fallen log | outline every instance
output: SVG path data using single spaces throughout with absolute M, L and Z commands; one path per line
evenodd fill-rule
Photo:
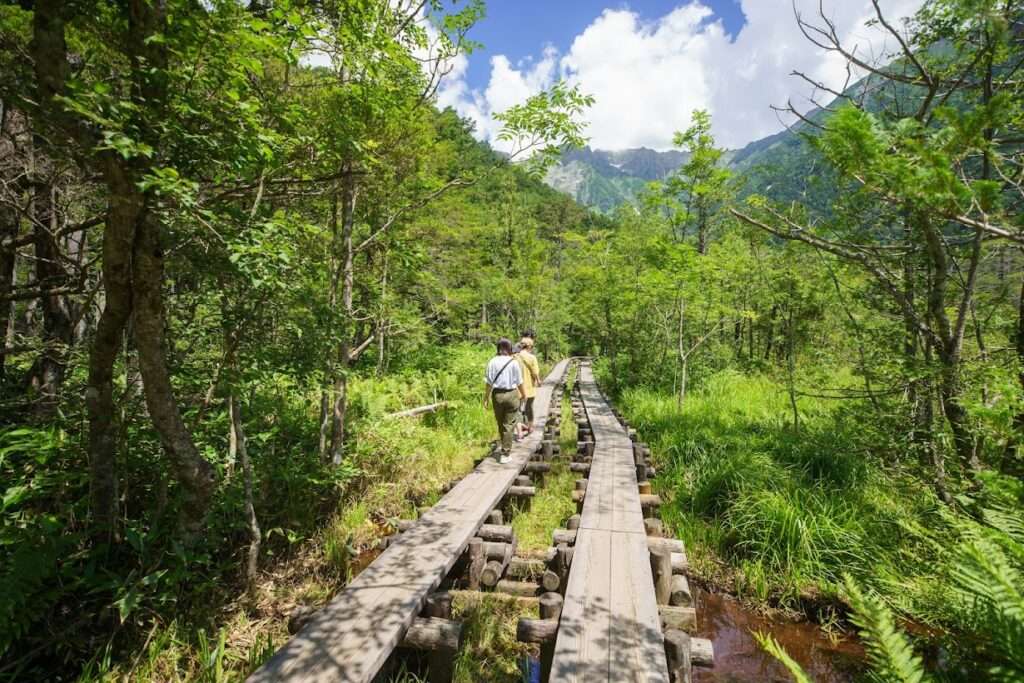
M 426 405 L 385 415 L 384 419 L 397 419 L 409 417 L 416 417 L 425 414 L 432 413 L 449 405 L 449 401 L 442 401 L 440 402 Z

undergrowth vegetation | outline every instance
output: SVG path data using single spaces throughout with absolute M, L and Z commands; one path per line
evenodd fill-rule
M 175 541 L 158 507 L 125 532 L 129 547 L 140 555 L 120 575 L 94 571 L 98 555 L 118 550 L 77 551 L 82 536 L 77 515 L 88 493 L 87 480 L 66 475 L 84 457 L 76 440 L 62 430 L 21 428 L 0 432 L 0 469 L 6 484 L 0 542 L 14 549 L 0 568 L 0 591 L 5 597 L 0 619 L 0 646 L 6 646 L 31 627 L 45 633 L 57 656 L 42 663 L 29 652 L 6 665 L 0 679 L 14 681 L 55 675 L 63 661 L 95 651 L 81 677 L 86 681 L 129 676 L 134 680 L 224 680 L 242 677 L 287 637 L 284 626 L 289 610 L 297 604 L 321 604 L 351 577 L 363 553 L 400 517 L 415 517 L 417 508 L 434 503 L 443 484 L 468 471 L 491 437 L 493 419 L 479 403 L 479 375 L 489 349 L 465 344 L 422 355 L 382 379 L 369 374 L 351 382 L 351 454 L 340 469 L 320 462 L 316 454 L 316 400 L 296 387 L 272 386 L 251 396 L 246 417 L 250 457 L 258 464 L 255 503 L 264 536 L 261 579 L 251 594 L 223 590 L 226 584 L 241 587 L 236 549 L 245 539 L 240 517 L 241 477 L 229 479 L 226 495 L 210 518 L 209 543 L 186 547 Z M 87 619 L 73 622 L 74 629 L 59 628 L 69 610 L 122 624 L 98 643 L 92 631 L 98 624 Z M 419 419 L 384 419 L 387 413 L 440 400 L 449 401 L 447 409 Z M 223 448 L 224 436 L 213 423 L 200 435 L 210 448 Z M 128 504 L 154 492 L 129 492 Z
M 853 622 L 867 642 L 874 667 L 885 680 L 919 680 L 895 676 L 920 664 L 917 655 L 899 653 L 904 638 L 894 613 L 930 627 L 932 639 L 945 649 L 944 674 L 955 680 L 1019 680 L 1024 643 L 1021 617 L 1024 613 L 1020 580 L 1024 559 L 1024 530 L 1018 512 L 1024 497 L 1022 482 L 990 472 L 982 474 L 980 487 L 957 496 L 962 513 L 951 510 L 915 478 L 914 467 L 890 457 L 854 407 L 805 397 L 798 400 L 800 427 L 794 430 L 786 387 L 764 376 L 725 371 L 711 375 L 679 408 L 676 397 L 644 389 L 625 390 L 620 402 L 631 423 L 651 445 L 659 471 L 655 487 L 668 502 L 662 513 L 672 532 L 686 541 L 695 571 L 708 581 L 727 584 L 753 602 L 806 611 L 830 624 L 852 607 Z

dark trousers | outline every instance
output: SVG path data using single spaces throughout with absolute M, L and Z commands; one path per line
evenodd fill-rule
M 506 391 L 497 390 L 492 392 L 492 404 L 498 430 L 502 453 L 508 454 L 512 448 L 514 432 L 518 414 L 520 397 L 518 391 L 514 390 Z

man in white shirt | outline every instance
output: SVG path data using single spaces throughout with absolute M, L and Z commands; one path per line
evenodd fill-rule
M 508 462 L 513 440 L 513 435 L 517 421 L 520 402 L 525 398 L 525 393 L 520 365 L 512 354 L 512 343 L 508 338 L 502 338 L 497 343 L 497 354 L 488 362 L 485 372 L 485 381 L 486 387 L 483 403 L 484 407 L 492 405 L 498 428 L 500 443 L 499 463 Z

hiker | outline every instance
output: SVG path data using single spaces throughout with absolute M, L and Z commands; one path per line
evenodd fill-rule
M 519 442 L 529 433 L 525 421 L 524 414 L 526 399 L 521 399 L 517 410 L 515 427 L 514 432 L 514 441 Z M 520 356 L 522 349 L 521 344 L 515 344 L 512 348 L 512 354 L 519 365 L 525 392 L 527 385 L 527 374 Z
M 532 336 L 526 336 L 525 331 L 520 344 L 521 349 L 517 356 L 523 378 L 524 398 L 522 412 L 527 434 L 532 433 L 534 420 L 534 402 L 538 387 L 541 382 L 539 366 L 536 358 L 533 354 L 534 340 Z
M 483 401 L 484 408 L 492 404 L 498 428 L 500 444 L 499 463 L 508 463 L 521 399 L 525 398 L 522 373 L 519 363 L 512 353 L 512 342 L 506 338 L 500 338 L 496 344 L 497 354 L 488 362 L 485 373 L 486 390 Z

